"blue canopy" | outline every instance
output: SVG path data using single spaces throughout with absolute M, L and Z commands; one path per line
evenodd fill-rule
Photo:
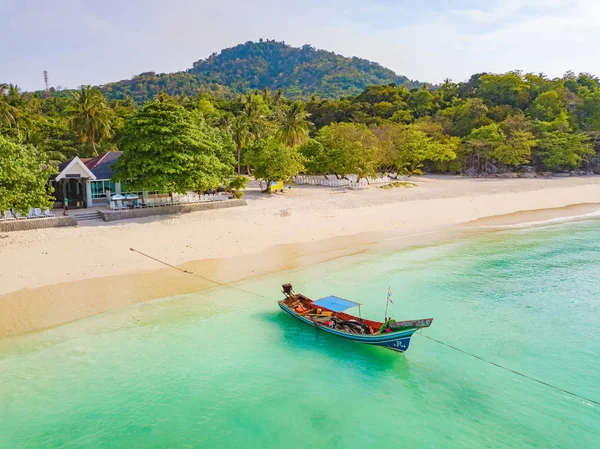
M 355 302 L 344 299 L 334 296 L 328 296 L 312 302 L 314 303 L 311 304 L 331 310 L 335 312 L 341 312 L 355 306 L 360 306 L 360 304 Z

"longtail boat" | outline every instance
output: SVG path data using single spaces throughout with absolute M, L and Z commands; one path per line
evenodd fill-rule
M 345 313 L 344 311 L 353 307 L 359 307 L 360 316 L 360 303 L 333 296 L 325 297 L 315 301 L 294 292 L 291 284 L 284 284 L 282 287 L 285 298 L 277 303 L 283 311 L 309 325 L 334 335 L 360 343 L 383 347 L 394 351 L 403 352 L 408 349 L 412 335 L 419 329 L 429 327 L 434 318 L 400 321 L 388 319 L 384 322 L 373 321 Z

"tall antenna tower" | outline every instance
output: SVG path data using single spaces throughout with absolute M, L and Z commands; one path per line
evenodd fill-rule
M 45 94 L 46 98 L 49 97 L 50 93 L 49 88 L 48 73 L 45 69 L 43 72 L 45 85 Z

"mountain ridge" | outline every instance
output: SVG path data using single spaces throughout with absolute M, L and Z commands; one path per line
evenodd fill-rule
M 205 92 L 222 97 L 231 97 L 251 90 L 268 88 L 274 91 L 281 89 L 290 98 L 307 98 L 312 95 L 332 99 L 360 94 L 367 86 L 391 84 L 405 85 L 409 88 L 418 88 L 424 84 L 396 73 L 378 63 L 356 57 L 346 57 L 330 51 L 318 49 L 307 44 L 300 47 L 293 47 L 283 42 L 262 39 L 257 42 L 250 41 L 220 51 L 193 63 L 191 68 L 180 72 L 166 73 L 145 72 L 128 79 L 98 86 L 109 99 L 123 99 L 130 97 L 138 103 L 143 103 L 161 91 L 171 95 L 194 95 Z

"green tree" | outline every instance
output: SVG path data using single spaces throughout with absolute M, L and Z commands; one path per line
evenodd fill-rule
M 399 174 L 403 175 L 422 174 L 421 169 L 426 161 L 443 162 L 452 160 L 457 157 L 452 148 L 447 144 L 435 140 L 424 131 L 413 125 L 386 124 L 372 129 L 379 140 L 382 151 L 382 161 L 384 165 L 394 170 Z
M 379 141 L 371 131 L 363 124 L 335 123 L 321 129 L 317 135 L 317 139 L 323 147 L 324 152 L 323 157 L 319 160 L 322 165 L 319 172 L 335 174 L 338 178 L 350 174 L 356 174 L 359 179 L 367 176 L 374 175 L 376 169 L 380 164 L 380 152 Z
M 268 106 L 261 95 L 250 93 L 242 97 L 242 114 L 245 118 L 247 123 L 248 129 L 254 140 L 264 139 L 270 135 L 268 117 L 270 116 L 271 112 Z
M 469 158 L 469 165 L 478 171 L 487 173 L 487 163 L 499 146 L 505 142 L 505 136 L 498 124 L 495 123 L 472 130 L 463 142 L 463 155 Z
M 14 106 L 12 106 L 8 100 L 7 92 L 9 85 L 5 83 L 0 83 L 0 125 L 4 125 L 9 127 L 15 124 L 16 120 L 15 118 L 16 112 Z
M 435 98 L 433 94 L 426 90 L 419 90 L 419 91 L 411 95 L 408 100 L 408 103 L 414 114 L 415 117 L 422 117 L 426 115 L 430 115 L 432 113 L 434 106 L 434 100 Z
M 190 190 L 202 191 L 217 188 L 232 171 L 233 162 L 233 144 L 229 138 L 228 142 L 222 133 L 197 120 L 181 106 L 167 102 L 151 102 L 126 120 L 118 142 L 123 154 L 115 164 L 115 173 L 114 180 L 125 183 L 126 189 L 184 193 Z
M 0 211 L 5 211 L 14 208 L 17 212 L 26 213 L 30 208 L 45 207 L 49 206 L 53 201 L 52 192 L 48 184 L 48 178 L 56 172 L 50 165 L 44 152 L 38 150 L 32 146 L 18 143 L 0 135 Z
M 544 132 L 538 140 L 537 153 L 543 167 L 548 170 L 564 170 L 573 169 L 579 167 L 585 158 L 591 157 L 595 155 L 588 137 L 580 133 L 570 133 L 556 130 L 558 131 L 554 131 Z
M 299 151 L 303 157 L 303 162 L 306 173 L 315 174 L 321 174 L 326 176 L 329 174 L 327 161 L 326 159 L 327 155 L 323 145 L 318 139 L 309 139 L 308 141 L 299 147 Z
M 68 121 L 59 116 L 55 117 L 51 116 L 37 122 L 35 127 L 29 134 L 27 143 L 31 144 L 40 151 L 44 152 L 47 156 L 50 164 L 56 167 L 61 163 L 78 155 L 77 137 L 70 129 L 68 125 Z
M 581 129 L 588 132 L 600 131 L 600 90 L 599 90 L 585 94 L 582 102 L 577 108 L 577 114 Z
M 278 140 L 285 145 L 292 147 L 305 143 L 308 139 L 310 121 L 309 123 L 308 119 L 310 115 L 306 110 L 306 104 L 298 101 L 286 108 L 281 110 L 279 118 L 281 128 L 280 129 L 277 135 Z
M 107 139 L 111 137 L 113 132 L 113 123 L 115 116 L 114 112 L 107 103 L 101 91 L 88 85 L 89 86 L 82 86 L 80 90 L 72 93 L 73 101 L 67 112 L 71 118 L 71 126 L 73 130 L 78 136 L 81 143 L 89 142 L 95 155 L 99 155 L 96 146 L 97 142 L 102 139 Z
M 531 104 L 528 109 L 528 112 L 531 118 L 535 120 L 546 121 L 552 121 L 559 117 L 561 113 L 566 112 L 564 101 L 558 92 L 554 90 L 550 90 L 539 95 Z
M 507 118 L 500 126 L 504 136 L 504 141 L 492 151 L 491 156 L 500 163 L 505 165 L 516 166 L 530 162 L 531 158 L 531 151 L 535 146 L 537 141 L 532 131 L 532 124 L 526 119 L 522 113 L 519 113 Z
M 489 106 L 508 105 L 516 109 L 527 107 L 530 98 L 529 91 L 529 87 L 527 83 L 520 72 L 509 72 L 504 74 L 485 74 L 480 77 L 480 85 L 475 89 L 476 96 L 482 99 Z
M 237 164 L 237 172 L 238 176 L 241 175 L 241 164 L 242 150 L 246 149 L 251 141 L 252 137 L 247 117 L 244 115 L 239 115 L 233 122 L 231 130 L 231 135 L 236 146 Z
M 452 107 L 443 110 L 436 114 L 436 119 L 444 126 L 445 132 L 453 136 L 462 137 L 466 136 L 474 129 L 491 123 L 491 121 L 487 116 L 489 109 L 480 98 L 470 98 L 466 100 L 456 100 Z
M 249 150 L 248 161 L 252 168 L 255 177 L 266 182 L 265 192 L 271 192 L 271 182 L 282 181 L 288 181 L 298 174 L 303 168 L 302 157 L 297 148 L 287 146 L 278 141 L 274 137 L 267 140 L 259 141 L 252 146 Z

